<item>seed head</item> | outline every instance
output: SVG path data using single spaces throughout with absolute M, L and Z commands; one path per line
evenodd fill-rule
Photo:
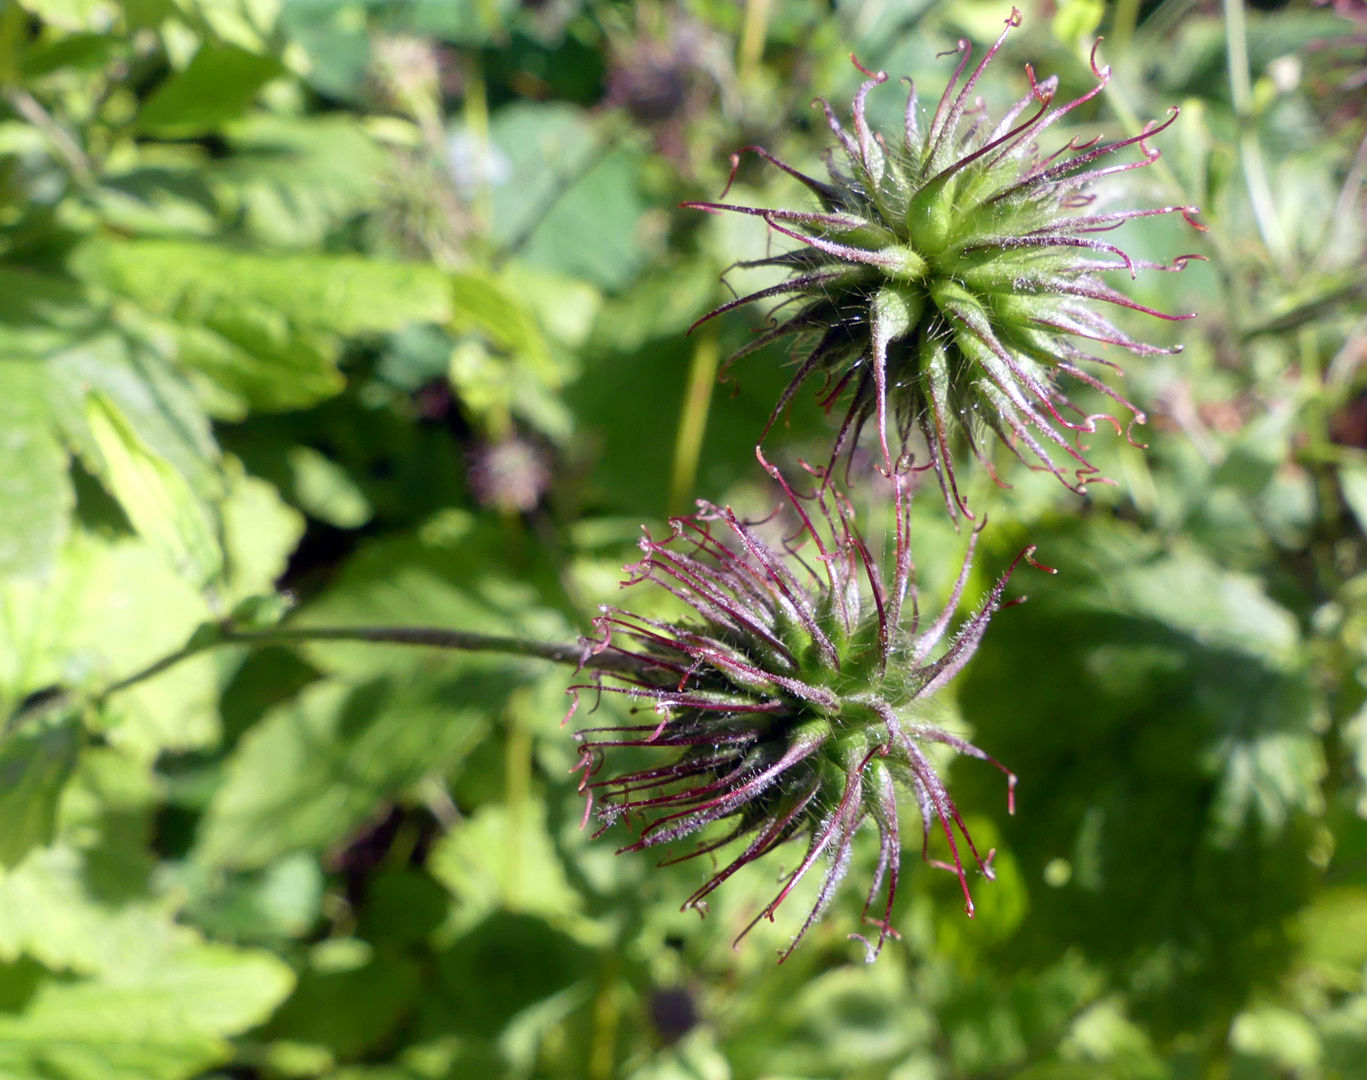
M 526 513 L 536 508 L 550 484 L 551 476 L 545 454 L 530 441 L 514 435 L 495 443 L 480 446 L 471 452 L 468 479 L 472 491 L 479 503 L 506 513 Z
M 908 467 L 907 442 L 914 430 L 923 436 L 949 508 L 972 518 L 956 486 L 950 450 L 957 436 L 982 460 L 977 443 L 984 428 L 1077 491 L 1098 475 L 1077 439 L 1114 417 L 1089 415 L 1074 404 L 1057 383 L 1062 375 L 1108 395 L 1141 423 L 1144 415 L 1083 365 L 1106 363 L 1083 346 L 1110 345 L 1141 355 L 1175 352 L 1134 341 L 1095 309 L 1106 303 L 1169 320 L 1192 317 L 1167 315 L 1129 300 L 1098 276 L 1112 270 L 1179 270 L 1196 255 L 1179 256 L 1171 265 L 1140 261 L 1097 237 L 1132 219 L 1179 212 L 1192 224 L 1192 206 L 1087 213 L 1097 197 L 1088 190 L 1105 177 L 1151 164 L 1160 154 L 1147 141 L 1174 121 L 1148 125 L 1140 135 L 1109 144 L 1076 137 L 1046 156 L 1037 143 L 1048 128 L 1103 91 L 1110 69 L 1093 67 L 1098 85 L 1071 103 L 1055 107 L 1056 77 L 1039 82 L 1027 65 L 1031 89 L 994 126 L 973 90 L 1020 15 L 1014 9 L 1001 36 L 965 80 L 972 46 L 958 42 L 959 63 L 928 125 L 923 125 L 914 84 L 909 95 L 903 135 L 893 141 L 871 130 L 865 116 L 866 96 L 888 76 L 869 71 L 853 102 L 853 134 L 819 101 L 840 147 L 827 156 L 829 182 L 805 175 L 757 147 L 744 148 L 798 179 L 816 197 L 817 209 L 760 209 L 723 203 L 686 203 L 694 209 L 759 216 L 775 232 L 800 243 L 793 251 L 739 266 L 776 266 L 792 272 L 788 280 L 718 307 L 700 322 L 751 302 L 779 296 L 795 310 L 747 345 L 737 357 L 792 334 L 803 347 L 796 372 L 772 413 L 765 433 L 808 377 L 825 375 L 821 404 L 828 409 L 843 396 L 848 403 L 832 454 L 832 463 L 872 417 L 876 422 L 886 472 Z M 1108 165 L 1105 158 L 1134 145 L 1143 159 Z M 1060 451 L 1070 459 L 1071 476 L 1054 458 Z
M 761 463 L 781 485 L 799 528 L 776 549 L 731 510 L 700 501 L 696 515 L 673 519 L 668 539 L 642 538 L 643 559 L 628 567 L 628 586 L 650 580 L 690 606 L 690 619 L 672 624 L 608 606 L 595 623 L 602 636 L 590 649 L 614 654 L 611 673 L 571 689 L 621 694 L 650 707 L 656 719 L 645 724 L 578 731 L 586 823 L 596 799 L 601 833 L 620 820 L 639 827 L 638 839 L 620 850 L 634 852 L 706 832 L 695 848 L 667 862 L 680 862 L 736 844 L 740 851 L 682 905 L 705 912 L 706 898 L 737 871 L 792 838 L 806 837 L 807 851 L 778 894 L 742 934 L 775 911 L 799 881 L 823 858 L 826 866 L 816 902 L 784 958 L 823 912 L 848 868 L 856 829 L 871 820 L 881 839 L 864 915 L 879 932 L 870 960 L 888 937 L 901 853 L 897 808 L 903 791 L 915 796 L 923 824 L 923 855 L 936 822 L 945 834 L 954 864 L 933 863 L 958 875 L 970 917 L 974 909 L 954 829 L 989 879 L 993 852 L 981 858 L 925 748 L 928 743 L 944 744 L 1002 768 L 1014 792 L 1015 777 L 982 750 L 918 718 L 916 704 L 947 684 L 972 656 L 1002 598 L 1009 571 L 951 637 L 946 638 L 970 570 L 975 532 L 948 606 L 930 625 L 921 624 L 912 577 L 904 476 L 896 478 L 896 546 L 888 581 L 853 524 L 851 506 L 825 478 L 814 494 L 798 496 L 761 455 Z M 661 764 L 602 779 L 604 765 L 623 748 L 660 751 Z

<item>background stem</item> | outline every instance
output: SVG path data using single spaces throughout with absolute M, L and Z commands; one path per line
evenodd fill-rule
M 667 512 L 677 515 L 686 512 L 688 500 L 693 491 L 714 388 L 717 379 L 720 351 L 716 331 L 709 328 L 700 335 L 693 353 L 676 442 Z

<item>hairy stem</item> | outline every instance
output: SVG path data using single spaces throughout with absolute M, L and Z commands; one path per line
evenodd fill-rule
M 193 657 L 218 647 L 243 646 L 254 648 L 319 641 L 358 642 L 415 646 L 465 652 L 486 652 L 537 659 L 599 671 L 640 672 L 640 663 L 635 658 L 612 652 L 592 653 L 581 643 L 551 643 L 432 627 L 380 626 L 334 627 L 291 626 L 259 630 L 242 630 L 225 623 L 203 625 L 183 646 L 91 696 L 90 701 L 97 706 L 113 695 L 144 682 Z M 74 695 L 61 687 L 50 687 L 35 693 L 10 716 L 7 726 L 72 703 Z

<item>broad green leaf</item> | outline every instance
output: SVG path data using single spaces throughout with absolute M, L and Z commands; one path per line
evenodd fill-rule
M 161 85 L 141 109 L 137 120 L 142 129 L 164 135 L 182 136 L 210 131 L 241 114 L 266 82 L 282 74 L 285 70 L 274 57 L 259 55 L 232 44 L 216 45 L 205 42 L 200 48 L 188 66 Z
M 339 5 L 330 0 L 314 3 L 292 1 L 281 5 L 280 28 L 294 47 L 301 49 L 308 58 L 307 80 L 311 87 L 336 100 L 355 102 L 361 95 L 370 61 L 370 40 L 364 20 L 339 18 Z
M 713 304 L 717 286 L 716 274 L 711 267 L 700 263 L 681 263 L 643 274 L 630 290 L 618 297 L 608 299 L 601 307 L 592 330 L 591 347 L 625 353 L 635 353 L 654 340 L 678 337 Z
M 1073 942 L 1088 960 L 1119 976 L 1156 954 L 1170 958 L 1150 989 L 1136 994 L 1145 1009 L 1200 1001 L 1212 979 L 1249 989 L 1282 968 L 1288 922 L 1304 901 L 1314 869 L 1305 855 L 1304 836 L 1323 807 L 1317 695 L 1305 669 L 1297 621 L 1249 576 L 1233 574 L 1204 559 L 1166 551 L 1154 535 L 1099 518 L 1084 522 L 1059 518 L 1031 529 L 1043 561 L 1064 568 L 1056 577 L 1019 573 L 1012 586 L 1029 592 L 1029 603 L 998 613 L 959 685 L 958 704 L 978 744 L 1025 778 L 1019 818 L 993 815 L 1030 886 L 1029 939 Z M 998 781 L 964 759 L 953 766 L 957 802 L 1000 799 Z M 1070 881 L 1045 872 L 1055 858 L 1073 863 Z M 1258 896 L 1258 909 L 1236 909 L 1232 895 Z M 1212 960 L 1216 956 L 1239 956 L 1238 966 Z M 1268 927 L 1266 938 L 1254 940 L 1253 927 Z M 1229 882 L 1210 892 L 1205 882 Z
M 1367 708 L 1362 709 L 1344 725 L 1343 734 L 1345 748 L 1349 753 L 1354 764 L 1361 787 L 1358 802 L 1358 815 L 1367 820 Z
M 586 282 L 528 266 L 520 262 L 511 262 L 503 270 L 503 285 L 509 295 L 530 306 L 549 335 L 568 348 L 577 349 L 585 345 L 603 303 L 601 292 Z
M 74 536 L 60 564 L 64 589 L 30 599 L 23 622 L 25 641 L 44 661 L 32 677 L 99 687 L 130 675 L 181 646 L 194 629 L 211 616 L 204 597 L 185 577 L 174 570 L 162 552 L 147 541 L 127 534 L 111 540 L 84 533 Z M 125 751 L 147 761 L 163 750 L 206 746 L 216 738 L 218 724 L 215 706 L 221 675 L 220 666 L 232 658 L 223 654 L 208 654 L 172 668 L 110 700 L 101 716 L 108 726 L 106 737 Z
M 0 738 L 0 867 L 13 868 L 32 848 L 48 843 L 53 838 L 59 797 L 73 770 L 81 743 L 81 725 L 75 720 L 68 719 L 46 728 L 7 734 Z
M 438 1029 L 492 1037 L 524 1009 L 572 986 L 589 972 L 590 953 L 577 941 L 528 913 L 495 912 L 465 933 L 437 958 L 440 993 L 432 995 L 427 1004 L 434 1015 L 429 1022 Z
M 1338 470 L 1339 484 L 1345 500 L 1360 530 L 1367 535 L 1367 467 L 1354 464 L 1344 464 Z
M 260 1023 L 291 990 L 294 977 L 286 964 L 268 953 L 244 951 L 217 945 L 197 945 L 162 958 L 154 967 L 128 971 L 97 979 L 45 982 L 21 1015 L 0 1016 L 0 1069 L 6 1076 L 69 1080 L 182 1080 L 232 1056 L 226 1039 Z
M 417 32 L 430 34 L 457 44 L 479 47 L 498 40 L 507 32 L 505 28 L 516 7 L 515 0 L 481 0 L 465 3 L 449 3 L 442 0 L 415 0 L 411 7 L 412 29 Z
M 531 314 L 516 294 L 490 276 L 466 272 L 453 273 L 453 326 L 458 331 L 476 331 L 496 349 L 509 353 L 524 361 L 542 379 L 553 384 L 558 381 L 558 372 L 553 364 L 540 330 Z
M 450 899 L 446 892 L 427 874 L 412 870 L 398 870 L 379 873 L 371 883 L 358 932 L 368 941 L 378 944 L 412 945 L 428 939 L 443 923 L 449 911 Z
M 144 540 L 126 533 L 106 538 L 77 530 L 64 546 L 50 580 L 0 579 L 0 609 L 4 630 L 0 635 L 0 691 L 10 709 L 27 694 L 60 683 L 74 688 L 107 685 L 178 649 L 195 628 L 211 616 L 203 596 L 170 566 L 163 554 Z M 153 756 L 166 746 L 206 746 L 218 732 L 215 705 L 219 682 L 217 665 L 229 657 L 210 656 L 179 665 L 111 700 L 105 719 L 120 721 L 107 737 L 125 747 Z M 272 531 L 268 528 L 252 541 L 267 541 Z
M 225 547 L 228 558 L 229 581 L 234 599 L 272 592 L 275 582 L 284 573 L 290 555 L 304 533 L 305 523 L 301 515 L 284 501 L 274 487 L 265 481 L 245 474 L 237 460 L 230 458 L 226 461 L 228 477 L 228 495 L 222 505 Z
M 1367 962 L 1367 888 L 1343 886 L 1326 890 L 1317 897 L 1312 905 L 1300 913 L 1298 920 L 1301 941 L 1306 962 L 1331 985 L 1347 990 L 1357 989 L 1362 983 L 1364 966 Z
M 288 455 L 293 479 L 293 495 L 298 504 L 312 516 L 342 529 L 360 528 L 371 519 L 373 512 L 363 493 L 344 469 L 311 447 L 295 446 Z
M 177 869 L 176 884 L 187 891 L 185 916 L 196 925 L 217 937 L 242 942 L 279 943 L 282 939 L 303 937 L 313 929 L 318 921 L 325 882 L 322 870 L 313 856 L 299 853 L 282 858 L 259 873 L 224 877 L 220 872 L 192 863 L 182 863 Z
M 777 1009 L 778 1002 L 765 1002 L 774 1015 L 776 1031 L 748 1040 L 749 1046 L 732 1047 L 731 1058 L 752 1069 L 761 1055 L 767 1058 L 763 1067 L 780 1075 L 838 1075 L 848 1070 L 869 1069 L 895 1061 L 925 1042 L 930 1017 L 906 997 L 907 972 L 897 961 L 868 968 L 843 965 L 822 973 L 815 972 L 789 988 L 791 997 Z M 758 1010 L 752 1011 L 752 1023 L 759 1020 Z
M 608 153 L 572 185 L 535 227 L 520 255 L 528 262 L 589 281 L 605 289 L 617 291 L 631 284 L 646 256 L 637 239 L 639 219 L 647 207 L 639 192 L 637 174 L 641 164 L 641 156 L 623 148 Z
M 67 441 L 89 471 L 99 476 L 103 468 L 101 452 L 86 422 L 87 390 L 98 390 L 114 403 L 147 446 L 184 476 L 198 496 L 209 503 L 222 497 L 222 479 L 219 469 L 219 453 L 210 424 L 189 381 L 156 352 L 115 334 L 105 333 L 55 354 L 47 366 L 49 403 Z
M 453 346 L 451 335 L 441 328 L 428 324 L 414 324 L 390 337 L 376 370 L 377 376 L 388 384 L 412 393 L 423 385 L 446 377 Z
M 98 71 L 116 58 L 127 54 L 125 42 L 108 34 L 76 31 L 59 37 L 53 36 L 44 43 L 32 42 L 25 51 L 20 66 L 20 75 L 26 79 L 38 78 L 59 70 L 90 72 Z
M 179 0 L 186 12 L 206 26 L 211 36 L 255 53 L 271 51 L 270 38 L 280 6 L 280 0 Z
M 42 978 L 22 1009 L 0 1013 L 0 1072 L 7 1076 L 83 1080 L 92 1078 L 180 1080 L 230 1056 L 226 1039 L 260 1023 L 290 991 L 294 978 L 288 966 L 269 954 L 202 942 L 196 932 L 175 923 L 169 904 L 138 899 L 114 905 L 95 900 L 90 887 L 90 867 L 83 856 L 70 847 L 60 845 L 32 853 L 18 868 L 0 876 L 0 956 L 12 962 L 23 954 L 61 976 Z
M 206 316 L 203 323 L 176 323 L 177 359 L 184 366 L 210 380 L 241 418 L 249 411 L 282 411 L 308 407 L 339 392 L 346 383 L 336 365 L 336 346 L 321 335 L 293 333 L 279 313 L 267 308 L 245 306 L 236 308 L 224 307 Z
M 87 398 L 85 417 L 103 460 L 108 484 L 139 534 L 163 550 L 173 565 L 195 585 L 203 588 L 215 580 L 223 570 L 223 553 L 217 537 L 211 510 L 194 493 L 183 476 L 145 443 L 116 405 L 100 391 L 92 391 Z
M 1074 560 L 1082 580 L 1071 582 L 1067 602 L 1082 607 L 1110 607 L 1150 618 L 1210 648 L 1235 650 L 1265 662 L 1271 667 L 1296 668 L 1300 660 L 1300 636 L 1294 615 L 1268 597 L 1258 581 L 1249 575 L 1227 571 L 1193 549 L 1166 554 L 1135 530 L 1099 523 L 1085 548 L 1065 540 L 1059 550 Z
M 315 684 L 294 700 L 275 708 L 243 737 L 227 764 L 223 781 L 202 823 L 194 858 L 210 866 L 247 869 L 261 867 L 290 852 L 323 850 L 343 838 L 387 798 L 393 798 L 423 778 L 449 769 L 478 741 L 516 680 L 505 674 L 442 675 L 436 672 L 400 683 L 382 678 L 355 687 L 333 682 Z
M 1288 1070 L 1313 1070 L 1319 1063 L 1323 1050 L 1319 1037 L 1310 1021 L 1303 1016 L 1285 1009 L 1269 1005 L 1262 1005 L 1242 1012 L 1236 1017 L 1230 1029 L 1230 1045 L 1239 1052 L 1253 1057 L 1270 1059 L 1278 1067 Z
M 380 202 L 380 179 L 393 166 L 390 157 L 353 116 L 333 113 L 300 117 L 258 114 L 231 125 L 226 133 L 235 153 L 209 166 L 208 176 L 223 203 L 241 208 L 246 229 L 253 238 L 272 247 L 299 248 L 319 246 L 333 232 Z
M 113 908 L 93 901 L 83 879 L 85 864 L 81 854 L 69 846 L 60 844 L 33 851 L 18 867 L 0 875 L 0 957 L 9 962 L 25 954 L 51 970 L 79 975 L 114 975 L 153 968 L 193 934 L 173 925 L 164 906 L 140 902 Z
M 202 180 L 191 173 L 152 168 L 143 168 L 109 178 L 92 194 L 105 223 L 119 230 L 142 235 L 211 235 L 218 227 L 217 207 Z
M 266 1037 L 329 1048 L 338 1058 L 353 1059 L 386 1043 L 404 1016 L 416 1006 L 422 992 L 421 971 L 412 960 L 392 955 L 379 955 L 363 966 L 341 971 L 309 970 L 303 973 L 294 994 L 287 1000 L 264 1031 Z
M 553 921 L 577 914 L 582 900 L 570 886 L 547 827 L 546 805 L 531 800 L 519 806 L 496 804 L 483 806 L 445 835 L 431 853 L 429 865 L 432 874 L 450 890 L 460 904 L 460 925 L 469 926 L 499 907 L 538 914 Z
M 88 331 L 98 318 L 80 284 L 66 278 L 12 267 L 2 267 L 0 271 L 0 352 L 6 355 L 39 357 L 71 343 L 73 339 Z
M 1166 1073 L 1145 1030 L 1124 1014 L 1124 1000 L 1113 996 L 1091 1006 L 1074 1020 L 1061 1050 L 1065 1059 L 1076 1061 L 1114 1062 L 1132 1075 L 1151 1077 L 1158 1080 Z
M 492 227 L 496 239 L 506 244 L 535 230 L 546 210 L 562 192 L 590 164 L 596 147 L 590 123 L 583 111 L 563 103 L 514 102 L 497 113 L 490 127 L 490 142 L 502 168 L 487 169 L 504 175 L 492 190 L 493 216 Z M 470 147 L 474 139 L 466 133 L 456 134 L 457 146 Z M 457 184 L 462 180 L 457 169 Z
M 1058 40 L 1071 49 L 1079 48 L 1084 39 L 1088 39 L 1095 33 L 1105 13 L 1105 7 L 1101 0 L 1067 0 L 1059 6 L 1051 22 L 1051 31 Z
M 108 0 L 22 0 L 21 6 L 48 24 L 66 31 L 107 31 L 117 16 L 117 6 Z
M 158 240 L 116 243 L 92 242 L 77 255 L 76 266 L 92 280 L 145 306 L 150 312 L 194 324 L 220 310 L 251 309 L 275 311 L 296 328 L 313 328 L 343 335 L 393 331 L 413 322 L 445 323 L 452 315 L 451 289 L 448 276 L 430 265 L 390 262 L 351 255 L 267 255 L 241 252 L 211 245 Z
M 44 392 L 45 374 L 37 361 L 0 360 L 0 576 L 39 573 L 50 569 L 68 529 L 74 498 L 69 479 L 67 453 L 59 442 Z

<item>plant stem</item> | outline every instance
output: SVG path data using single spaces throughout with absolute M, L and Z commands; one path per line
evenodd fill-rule
M 754 76 L 762 59 L 767 36 L 770 14 L 771 0 L 746 0 L 744 18 L 738 58 L 738 73 L 741 83 L 748 83 Z
M 584 645 L 548 643 L 441 628 L 424 627 L 283 627 L 264 630 L 239 630 L 219 624 L 211 633 L 196 633 L 183 647 L 108 687 L 94 697 L 97 704 L 112 695 L 145 681 L 182 662 L 208 650 L 225 646 L 259 647 L 317 641 L 361 642 L 425 647 L 456 651 L 487 652 L 526 657 L 598 670 L 638 672 L 641 664 L 633 658 L 615 653 L 588 654 Z
M 1243 0 L 1224 0 L 1228 71 L 1232 102 L 1241 127 L 1239 146 L 1241 164 L 1255 219 L 1264 243 L 1283 274 L 1290 270 L 1290 245 L 1277 214 L 1252 114 L 1252 84 L 1247 45 L 1246 18 Z
M 1228 72 L 1232 102 L 1236 113 L 1241 119 L 1247 117 L 1251 110 L 1252 101 L 1251 84 L 1246 34 L 1246 18 L 1242 0 L 1223 0 L 1225 15 Z
M 0 0 L 0 88 L 7 93 L 19 84 L 19 56 L 24 36 L 27 17 L 25 12 L 15 0 Z
M 694 485 L 709 413 L 712 394 L 716 382 L 720 353 L 716 331 L 709 328 L 700 335 L 693 353 L 676 442 L 668 505 L 669 514 L 683 514 Z
M 490 136 L 487 90 L 478 53 L 471 52 L 468 61 L 467 83 L 464 102 L 464 123 L 477 156 L 476 189 L 473 204 L 474 215 L 483 228 L 488 229 L 492 215 L 492 194 L 490 178 L 493 149 Z
M 1111 28 L 1111 44 L 1117 53 L 1123 53 L 1129 48 L 1138 20 L 1140 9 L 1140 0 L 1116 0 Z

